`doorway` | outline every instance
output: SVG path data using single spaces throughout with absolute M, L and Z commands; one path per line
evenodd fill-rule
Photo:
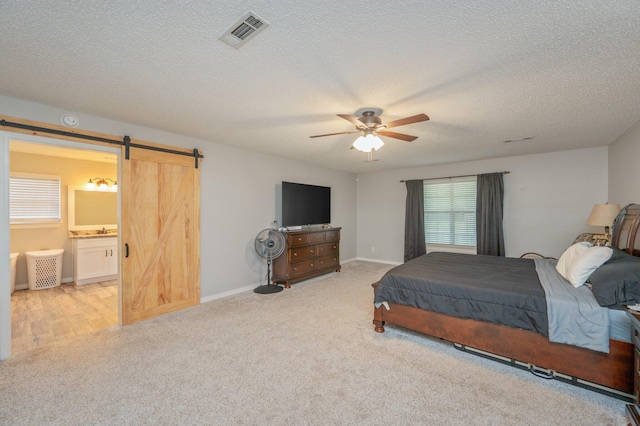
M 0 318 L 0 328 L 6 330 L 4 321 L 9 320 L 11 355 L 40 347 L 58 341 L 121 324 L 120 303 L 121 281 L 119 253 L 110 260 L 114 263 L 105 279 L 95 278 L 77 285 L 76 255 L 78 251 L 71 233 L 69 195 L 68 187 L 77 187 L 97 178 L 105 178 L 112 184 L 120 180 L 120 149 L 20 134 L 9 134 L 3 137 L 9 156 L 9 170 L 60 176 L 60 223 L 43 227 L 38 225 L 11 226 L 9 230 L 9 248 L 11 253 L 19 253 L 16 269 L 15 291 L 11 292 L 8 285 L 0 284 L 0 292 L 10 295 L 10 318 Z M 27 272 L 27 251 L 64 248 L 62 264 L 62 279 L 60 284 L 46 288 L 32 289 Z M 96 225 L 94 231 L 88 226 L 83 236 L 84 241 L 95 240 L 113 240 L 114 247 L 118 247 L 120 238 L 117 232 L 92 236 L 91 232 L 101 231 L 104 227 Z M 118 190 L 114 195 L 116 199 L 117 231 L 120 227 L 120 195 Z M 6 358 L 4 349 L 7 338 L 3 335 L 0 358 Z
M 4 125 L 20 129 L 16 133 L 0 132 L 0 237 L 0 258 L 6 258 L 5 266 L 9 264 L 9 140 L 13 138 L 46 146 L 55 145 L 83 150 L 115 153 L 118 157 L 118 224 L 117 246 L 113 249 L 117 254 L 119 275 L 118 284 L 118 325 L 126 325 L 199 304 L 200 300 L 200 185 L 199 161 L 205 156 L 197 149 L 186 149 L 123 137 L 122 142 L 116 136 L 86 131 L 69 132 L 65 127 L 12 118 Z M 11 356 L 11 334 L 9 268 L 0 268 L 0 360 Z M 41 134 L 61 135 L 41 138 Z

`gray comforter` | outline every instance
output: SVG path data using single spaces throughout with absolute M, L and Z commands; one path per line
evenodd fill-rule
M 599 305 L 592 292 L 587 286 L 574 287 L 558 273 L 555 267 L 558 261 L 549 259 L 535 259 L 536 268 L 540 282 L 546 293 L 549 330 L 549 340 L 553 342 L 569 344 L 602 352 L 609 353 L 610 319 L 608 310 Z
M 554 261 L 526 259 L 434 252 L 412 260 L 389 271 L 380 281 L 376 289 L 374 301 L 376 305 L 388 302 L 411 306 L 452 316 L 489 322 L 519 328 L 539 333 L 550 338 L 552 342 L 567 343 L 608 353 L 609 335 L 608 312 L 599 306 L 588 288 L 576 289 L 556 273 Z
M 536 332 L 548 336 L 547 308 L 544 291 L 538 279 L 533 259 L 525 259 L 437 252 L 433 252 L 414 259 L 387 272 L 380 281 L 376 289 L 374 303 L 391 302 L 441 313 L 452 316 L 490 322 L 514 327 Z

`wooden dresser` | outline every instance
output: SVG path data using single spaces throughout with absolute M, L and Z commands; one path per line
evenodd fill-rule
M 290 288 L 290 284 L 305 280 L 334 271 L 339 273 L 341 268 L 339 254 L 340 228 L 311 228 L 300 230 L 283 232 L 286 242 L 286 247 L 284 253 L 273 261 L 273 282 L 285 284 L 285 288 Z
M 631 425 L 636 426 L 640 426 L 640 414 L 639 399 L 638 401 L 640 390 L 640 312 L 632 311 L 625 307 L 626 314 L 631 318 L 632 326 L 632 341 L 634 345 L 634 368 L 633 372 L 634 376 L 633 382 L 634 396 L 633 404 L 628 404 L 626 407 L 626 413 Z

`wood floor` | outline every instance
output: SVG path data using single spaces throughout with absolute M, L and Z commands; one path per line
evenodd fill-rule
M 52 342 L 66 339 L 116 325 L 118 321 L 118 302 L 117 295 L 118 289 L 117 280 L 77 286 L 72 283 L 52 288 L 39 290 L 17 290 L 11 295 L 12 355 L 46 345 Z

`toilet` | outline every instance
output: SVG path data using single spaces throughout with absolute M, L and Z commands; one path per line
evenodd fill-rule
M 17 259 L 19 254 L 20 253 L 10 253 L 10 283 L 11 292 L 12 294 L 15 290 L 16 268 Z

